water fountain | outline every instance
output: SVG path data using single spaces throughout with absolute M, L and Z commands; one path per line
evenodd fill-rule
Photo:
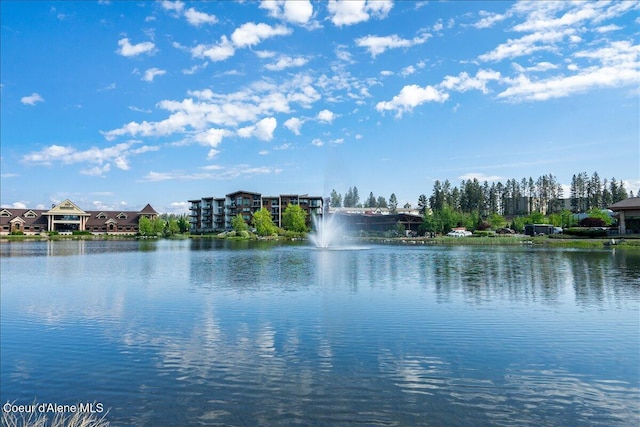
M 318 248 L 326 249 L 336 242 L 336 241 L 341 235 L 341 231 L 336 219 L 335 215 L 322 215 L 321 217 L 313 216 L 312 219 L 314 231 L 309 234 L 309 238 L 314 244 Z

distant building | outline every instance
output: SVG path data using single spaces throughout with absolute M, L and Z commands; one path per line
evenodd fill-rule
M 631 197 L 609 206 L 611 210 L 618 213 L 618 230 L 619 234 L 635 234 L 640 233 L 640 197 Z
M 0 211 L 0 234 L 5 235 L 16 232 L 21 232 L 25 234 L 34 234 L 52 232 L 61 232 L 86 231 L 96 234 L 136 234 L 139 230 L 138 226 L 140 218 L 146 217 L 152 220 L 156 218 L 158 214 L 148 203 L 141 211 L 84 211 L 68 199 L 47 210 L 3 208 Z
M 346 229 L 353 231 L 380 232 L 385 232 L 393 229 L 400 223 L 406 231 L 417 233 L 420 226 L 423 222 L 423 218 L 417 209 L 396 208 L 395 212 L 391 212 L 388 208 L 330 208 L 329 213 L 339 219 L 341 225 Z
M 542 199 L 538 198 L 521 197 L 511 198 L 504 199 L 503 214 L 507 216 L 529 215 L 534 212 L 539 212 L 545 215 L 552 213 L 557 213 L 563 210 L 568 210 L 573 212 L 574 210 L 571 204 L 571 199 L 567 198 L 553 199 L 549 200 L 545 203 Z
M 299 205 L 307 215 L 307 226 L 311 225 L 311 215 L 323 215 L 323 199 L 319 196 L 310 196 L 306 194 L 284 194 L 277 196 L 263 196 L 259 193 L 244 191 L 238 191 L 228 194 L 223 198 L 205 197 L 188 201 L 190 205 L 189 210 L 190 233 L 208 233 L 232 229 L 231 220 L 240 213 L 247 224 L 251 224 L 253 214 L 262 208 L 266 209 L 270 212 L 273 222 L 278 227 L 282 227 L 282 215 L 289 204 Z

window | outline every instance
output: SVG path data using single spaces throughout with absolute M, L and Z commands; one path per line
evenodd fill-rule
M 106 219 L 107 217 L 107 216 L 104 212 L 100 212 L 97 216 L 98 219 Z
M 37 216 L 37 214 L 31 210 L 28 210 L 24 215 L 25 218 L 36 218 Z
M 4 209 L 1 211 L 0 212 L 0 217 L 11 217 L 12 215 L 8 210 Z
M 121 212 L 117 215 L 117 217 L 115 218 L 120 219 L 126 219 L 127 217 L 127 215 L 125 213 Z

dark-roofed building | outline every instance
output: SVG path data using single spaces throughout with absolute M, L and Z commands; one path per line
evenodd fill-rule
M 148 204 L 140 211 L 84 211 L 68 199 L 48 210 L 3 208 L 0 211 L 0 234 L 6 235 L 11 233 L 20 232 L 27 234 L 36 234 L 46 232 L 59 232 L 64 233 L 76 231 L 86 231 L 96 234 L 136 234 L 139 230 L 138 226 L 140 218 L 146 217 L 152 220 L 159 214 Z
M 618 213 L 618 230 L 619 234 L 635 234 L 640 233 L 640 197 L 630 197 L 614 204 L 608 207 L 613 211 Z

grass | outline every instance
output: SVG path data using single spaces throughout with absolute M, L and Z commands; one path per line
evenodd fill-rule
M 84 413 L 77 412 L 72 414 L 60 413 L 56 413 L 51 419 L 44 413 L 22 413 L 18 414 L 11 412 L 3 412 L 2 419 L 2 427 L 13 427 L 109 427 L 110 423 L 105 418 L 106 414 L 100 417 L 94 414 L 83 412 Z

